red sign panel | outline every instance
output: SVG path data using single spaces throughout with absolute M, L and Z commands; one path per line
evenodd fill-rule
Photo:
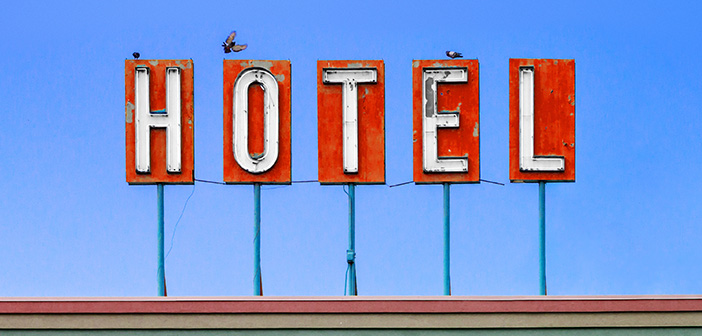
M 412 64 L 413 84 L 413 167 L 415 183 L 480 183 L 479 91 L 479 60 L 414 60 Z
M 190 184 L 194 183 L 194 147 L 193 60 L 125 60 L 125 106 L 126 128 L 126 181 L 131 184 Z
M 291 62 L 286 60 L 267 61 L 255 60 L 224 60 L 224 181 L 228 183 L 254 183 L 291 184 Z
M 575 61 L 566 59 L 510 59 L 509 67 L 510 105 L 510 181 L 515 182 L 527 182 L 548 181 L 575 182 Z
M 380 60 L 365 61 L 317 61 L 318 85 L 318 181 L 323 184 L 357 183 L 362 184 L 385 184 L 385 126 L 384 122 L 385 94 L 384 62 Z

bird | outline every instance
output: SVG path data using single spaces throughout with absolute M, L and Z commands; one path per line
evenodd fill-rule
M 133 52 L 132 55 L 134 58 L 135 59 L 139 59 L 140 55 L 140 53 L 138 52 Z
M 236 31 L 232 31 L 223 43 L 222 46 L 224 48 L 224 52 L 227 53 L 233 52 L 231 51 L 237 52 L 241 51 L 247 48 L 247 44 L 237 45 L 234 39 L 236 35 Z
M 461 58 L 464 56 L 460 53 L 455 51 L 446 51 L 446 55 L 450 58 L 453 59 L 457 58 Z

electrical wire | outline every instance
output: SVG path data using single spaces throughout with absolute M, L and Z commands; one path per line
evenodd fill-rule
M 193 184 L 193 187 L 191 192 L 184 204 L 183 208 L 179 217 L 174 227 L 174 228 L 170 243 L 170 246 L 165 258 L 163 259 L 167 259 L 173 247 L 174 239 L 178 226 L 183 216 L 189 201 L 193 195 L 195 190 L 195 184 Z

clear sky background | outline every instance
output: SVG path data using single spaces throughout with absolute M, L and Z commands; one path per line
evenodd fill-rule
M 124 59 L 139 50 L 143 59 L 193 59 L 195 67 L 195 171 L 197 179 L 222 180 L 222 58 L 289 59 L 292 63 L 292 122 L 293 180 L 317 179 L 316 60 L 384 59 L 386 70 L 387 183 L 393 184 L 412 180 L 412 59 L 444 59 L 445 50 L 456 50 L 480 61 L 482 178 L 507 183 L 452 186 L 452 282 L 454 295 L 538 295 L 538 185 L 508 183 L 508 58 L 571 58 L 576 60 L 576 183 L 547 185 L 547 274 L 549 295 L 647 294 L 702 294 L 702 182 L 697 176 L 702 165 L 701 62 L 702 5 L 692 1 L 645 1 L 517 2 L 468 1 L 462 2 L 393 1 L 295 2 L 282 1 L 164 2 L 50 2 L 20 1 L 3 4 L 0 14 L 0 99 L 3 116 L 0 131 L 0 296 L 151 296 L 156 294 L 156 186 L 130 186 L 125 182 Z M 165 263 L 170 296 L 236 296 L 253 294 L 253 187 L 200 184 L 193 186 L 166 186 L 166 248 L 173 247 Z M 358 288 L 360 295 L 440 295 L 442 291 L 442 187 L 409 184 L 401 187 L 361 186 L 357 188 L 357 258 Z M 347 239 L 347 199 L 341 187 L 310 184 L 263 188 L 262 196 L 262 264 L 265 295 L 344 295 Z M 250 45 L 243 53 L 224 55 L 220 45 L 232 29 L 238 32 L 237 42 Z M 193 195 L 173 236 L 174 226 L 193 187 Z

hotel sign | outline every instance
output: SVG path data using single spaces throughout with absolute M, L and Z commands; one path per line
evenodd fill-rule
M 131 184 L 153 184 L 158 183 L 181 184 L 194 184 L 194 106 L 193 102 L 194 88 L 193 60 L 125 60 L 126 167 L 127 182 Z
M 194 182 L 194 155 L 193 60 L 125 60 L 126 174 L 129 184 L 190 184 Z M 317 61 L 318 179 L 321 184 L 385 184 L 385 66 L 382 60 Z M 224 136 L 224 182 L 233 184 L 252 183 L 291 184 L 291 61 L 225 60 L 223 64 Z M 416 60 L 412 62 L 413 174 L 415 183 L 480 183 L 480 77 L 478 60 L 451 60 Z M 555 181 L 575 182 L 575 60 L 539 59 L 509 59 L 509 125 L 510 181 L 517 182 Z

